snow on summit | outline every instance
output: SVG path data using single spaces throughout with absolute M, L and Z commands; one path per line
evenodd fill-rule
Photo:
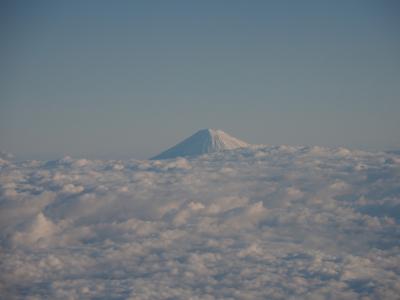
M 232 150 L 234 149 L 247 147 L 250 145 L 245 142 L 234 137 L 233 137 L 221 130 L 215 129 L 204 129 L 200 130 L 191 136 L 169 149 L 152 158 L 153 159 L 168 159 L 178 157 L 190 156 L 194 156 L 226 150 Z

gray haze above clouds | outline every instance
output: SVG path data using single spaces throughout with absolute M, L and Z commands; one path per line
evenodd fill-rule
M 50 159 L 68 155 L 91 158 L 149 158 L 201 128 L 220 128 L 250 143 L 335 146 L 383 150 L 400 148 L 399 118 L 400 106 L 400 63 L 399 4 L 395 1 L 256 1 L 249 2 L 227 1 L 120 1 L 113 3 L 106 1 L 43 1 L 32 2 L 1 1 L 0 102 L 0 149 L 15 153 L 16 157 Z

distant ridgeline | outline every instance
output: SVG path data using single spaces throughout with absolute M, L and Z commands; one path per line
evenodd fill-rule
M 156 156 L 150 158 L 154 160 L 163 159 L 168 159 L 178 157 L 191 156 L 195 156 L 210 153 L 226 150 L 230 150 L 240 148 L 247 147 L 250 145 L 243 141 L 233 137 L 226 133 L 221 130 L 211 129 L 204 129 L 197 132 L 191 136 L 174 146 L 170 148 Z

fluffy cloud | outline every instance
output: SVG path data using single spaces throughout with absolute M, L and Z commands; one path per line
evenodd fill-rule
M 3 155 L 0 161 L 0 248 L 2 255 L 0 270 L 0 293 L 7 299 L 20 298 L 41 299 L 46 298 L 69 299 L 102 298 L 153 299 L 396 299 L 400 293 L 400 185 L 400 159 L 396 153 L 371 153 L 340 148 L 273 146 L 229 151 L 194 158 L 159 161 L 92 161 L 67 157 L 54 161 L 13 162 Z

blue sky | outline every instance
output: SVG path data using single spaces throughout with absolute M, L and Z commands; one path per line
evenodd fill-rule
M 146 158 L 155 154 L 202 128 L 219 128 L 250 143 L 326 145 L 376 150 L 400 148 L 400 5 L 393 1 L 115 1 L 3 1 L 1 10 L 0 95 L 0 149 L 11 152 L 22 158 L 52 158 L 67 155 L 92 158 Z

